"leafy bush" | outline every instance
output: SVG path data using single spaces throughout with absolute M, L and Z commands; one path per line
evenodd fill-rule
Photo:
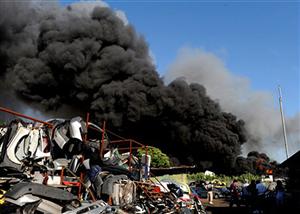
M 222 175 L 208 176 L 203 173 L 204 172 L 201 172 L 197 173 L 188 175 L 188 179 L 191 181 L 211 181 L 215 179 L 216 179 L 222 182 L 226 183 L 227 186 L 229 186 L 231 182 L 235 179 L 243 183 L 247 180 L 249 182 L 252 180 L 257 180 L 261 177 L 259 175 L 255 175 L 250 173 L 246 173 L 239 176 L 230 176 Z
M 148 147 L 148 155 L 152 156 L 151 157 L 151 166 L 154 167 L 169 167 L 171 166 L 170 161 L 168 156 L 159 149 L 155 147 Z M 141 158 L 142 154 L 146 154 L 146 150 L 144 148 L 142 149 L 138 149 L 138 157 Z
M 241 182 L 245 182 L 247 180 L 249 182 L 251 182 L 251 180 L 256 180 L 260 179 L 260 176 L 259 175 L 255 175 L 250 173 L 246 173 L 241 175 L 239 175 L 237 180 Z
M 197 173 L 188 175 L 188 179 L 190 180 L 197 181 L 211 181 L 217 178 L 216 176 L 205 175 L 205 173 L 201 172 Z

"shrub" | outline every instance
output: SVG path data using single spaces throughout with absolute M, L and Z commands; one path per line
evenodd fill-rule
M 168 156 L 159 149 L 155 147 L 148 147 L 148 153 L 151 157 L 151 166 L 154 167 L 169 167 L 171 166 L 170 161 Z M 142 154 L 145 154 L 146 152 L 147 151 L 143 148 L 144 149 L 138 149 L 138 157 L 141 158 Z
M 234 179 L 235 179 L 243 183 L 247 180 L 249 182 L 252 180 L 257 180 L 261 177 L 258 175 L 253 174 L 249 173 L 246 173 L 239 176 L 228 176 L 224 175 L 208 176 L 203 173 L 204 172 L 201 172 L 197 173 L 188 175 L 188 179 L 191 181 L 211 181 L 215 179 L 216 179 L 227 184 L 225 185 L 229 186 Z

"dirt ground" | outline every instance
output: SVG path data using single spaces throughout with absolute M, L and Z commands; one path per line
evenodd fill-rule
M 252 211 L 244 205 L 239 206 L 238 208 L 236 204 L 232 207 L 229 206 L 230 202 L 230 198 L 222 198 L 220 199 L 214 199 L 212 206 L 208 203 L 207 199 L 201 199 L 202 203 L 206 209 L 207 213 L 208 214 L 250 214 L 254 213 L 252 209 Z M 284 213 L 293 214 L 300 213 L 298 209 L 297 211 L 293 208 L 296 206 L 291 206 L 287 205 L 283 207 L 279 208 L 274 205 L 276 204 L 270 204 L 266 203 L 263 205 L 265 205 L 263 209 L 262 210 L 264 214 L 280 214 Z
M 248 209 L 244 206 L 237 207 L 235 204 L 233 207 L 230 207 L 229 204 L 229 199 L 223 198 L 219 199 L 214 199 L 213 203 L 212 205 L 208 203 L 207 199 L 203 199 L 201 200 L 203 204 L 206 208 L 207 212 L 207 214 L 245 214 L 243 213 L 247 214 L 249 213 Z
M 206 199 L 201 199 L 201 201 L 205 207 L 206 206 L 221 207 L 228 207 L 229 205 L 229 201 L 227 200 L 230 200 L 225 198 L 221 198 L 219 199 L 213 199 L 213 205 L 209 205 L 208 200 Z

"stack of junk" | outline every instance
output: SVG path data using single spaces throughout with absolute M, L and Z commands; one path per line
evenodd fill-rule
M 0 213 L 49 213 L 53 214 L 60 213 L 179 213 L 206 213 L 198 197 L 184 198 L 184 194 L 178 185 L 172 183 L 164 184 L 150 177 L 150 169 L 151 155 L 147 154 L 148 147 L 133 140 L 109 140 L 112 138 L 105 129 L 105 122 L 102 128 L 88 121 L 88 115 L 86 122 L 78 116 L 69 120 L 63 119 L 53 119 L 46 121 L 41 121 L 15 112 L 19 118 L 13 120 L 7 125 L 0 127 Z M 136 154 L 139 147 L 146 153 L 139 159 Z M 18 119 L 21 117 L 27 120 Z

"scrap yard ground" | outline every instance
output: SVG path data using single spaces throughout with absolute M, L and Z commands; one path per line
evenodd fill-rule
M 229 206 L 230 198 L 221 198 L 219 199 L 214 199 L 213 205 L 209 204 L 207 199 L 201 199 L 202 202 L 206 209 L 206 213 L 209 214 L 249 214 L 258 213 L 258 211 L 252 211 L 244 205 L 240 205 L 242 206 L 238 207 L 235 205 L 232 207 Z M 266 214 L 280 214 L 284 213 L 289 214 L 297 214 L 300 212 L 298 211 L 294 204 L 290 204 L 278 209 L 276 206 L 268 205 L 262 210 L 261 209 L 261 213 Z
M 246 207 L 245 206 L 237 207 L 235 206 L 231 208 L 229 207 L 229 203 L 228 199 L 224 198 L 220 199 L 214 199 L 213 205 L 211 205 L 209 204 L 207 199 L 203 199 L 202 202 L 205 207 L 206 207 L 207 213 L 208 214 L 241 214 L 248 213 L 248 211 Z

